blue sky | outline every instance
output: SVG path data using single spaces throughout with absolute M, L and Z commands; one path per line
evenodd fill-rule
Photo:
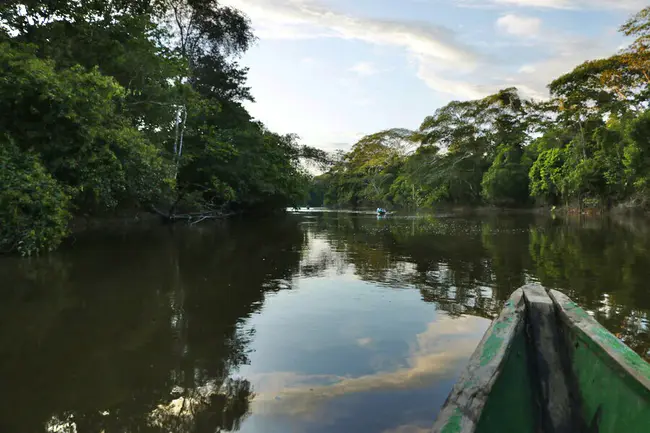
M 237 7 L 250 17 L 259 41 L 240 61 L 250 68 L 249 81 L 256 102 L 246 105 L 252 115 L 278 133 L 297 133 L 305 144 L 328 150 L 349 149 L 361 136 L 394 127 L 417 128 L 424 118 L 449 101 L 480 98 L 505 87 L 517 86 L 525 96 L 545 98 L 547 82 L 586 60 L 611 55 L 627 42 L 616 30 L 630 15 L 647 5 L 645 0 L 222 0 L 223 4 Z

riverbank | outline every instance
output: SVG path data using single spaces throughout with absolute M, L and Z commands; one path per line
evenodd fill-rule
M 69 234 L 77 234 L 88 230 L 92 230 L 104 228 L 116 228 L 141 224 L 150 224 L 160 220 L 159 216 L 153 213 L 147 212 L 133 212 L 107 216 L 77 216 L 72 218 L 68 226 Z

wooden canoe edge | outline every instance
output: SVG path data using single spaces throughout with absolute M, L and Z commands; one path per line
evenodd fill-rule
M 440 412 L 432 429 L 432 433 L 474 433 L 490 392 L 500 373 L 511 347 L 513 339 L 518 331 L 524 326 L 524 316 L 525 306 L 523 294 L 523 289 L 517 289 L 505 304 L 499 317 L 492 322 L 470 359 L 467 367 L 454 386 Z
M 574 406 L 569 386 L 572 381 L 570 366 L 568 362 L 568 357 L 564 357 L 564 346 L 558 328 L 555 304 L 541 285 L 531 284 L 523 287 L 524 297 L 526 305 L 526 321 L 529 334 L 531 349 L 531 360 L 533 368 L 539 405 L 541 410 L 541 423 L 543 431 L 558 433 L 570 433 L 582 431 L 579 412 Z
M 617 366 L 630 376 L 650 393 L 650 365 L 631 349 L 601 325 L 567 296 L 555 290 L 550 290 L 549 294 L 555 303 L 561 318 L 566 325 L 594 343 L 609 357 L 612 364 Z

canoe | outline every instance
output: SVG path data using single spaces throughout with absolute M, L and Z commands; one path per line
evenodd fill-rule
M 650 365 L 562 293 L 535 285 L 527 285 L 515 291 L 505 305 L 498 318 L 494 320 L 470 359 L 467 367 L 451 391 L 434 424 L 433 433 L 492 433 L 496 432 L 539 433 L 580 433 L 650 433 Z

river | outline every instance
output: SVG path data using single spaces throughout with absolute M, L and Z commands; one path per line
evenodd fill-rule
M 100 433 L 240 431 L 246 433 L 426 433 L 456 379 L 489 324 L 511 292 L 529 281 L 564 291 L 637 352 L 650 361 L 650 223 L 602 219 L 570 220 L 530 214 L 469 216 L 435 215 L 378 217 L 371 214 L 308 211 L 261 221 L 234 220 L 195 226 L 140 226 L 83 233 L 55 253 L 37 259 L 0 258 L 0 381 L 4 402 L 0 407 L 0 432 L 55 432 Z

